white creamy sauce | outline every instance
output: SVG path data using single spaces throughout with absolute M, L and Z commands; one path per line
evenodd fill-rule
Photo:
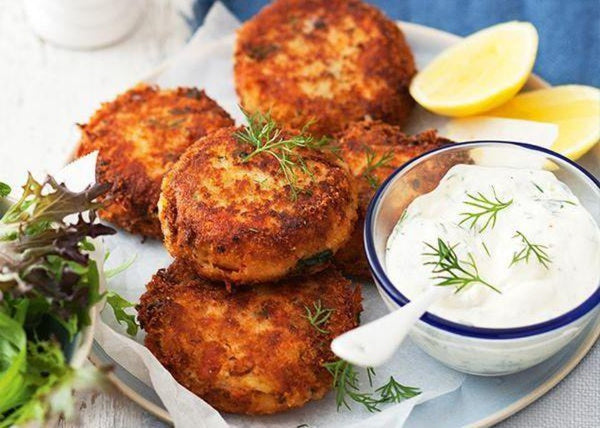
M 482 167 L 473 165 L 456 165 L 448 171 L 435 190 L 414 200 L 398 222 L 388 240 L 386 251 L 386 271 L 396 288 L 411 300 L 443 280 L 435 277 L 456 275 L 462 277 L 476 276 L 496 288 L 499 292 L 480 282 L 472 282 L 456 293 L 450 293 L 432 305 L 429 312 L 452 321 L 480 327 L 502 328 L 522 326 L 545 321 L 569 311 L 581 303 L 595 291 L 600 281 L 600 230 L 592 217 L 566 185 L 557 179 L 552 172 L 538 170 Z M 424 254 L 433 252 L 426 242 L 438 249 L 438 239 L 453 247 L 459 264 L 468 274 L 455 269 L 440 272 L 439 257 Z M 483 196 L 497 207 L 502 203 L 506 206 L 496 211 L 496 223 L 491 218 L 493 212 L 481 215 L 471 228 L 473 218 L 463 213 L 479 214 L 491 205 L 472 199 L 469 195 L 479 199 Z M 468 263 L 471 256 L 478 272 Z M 525 260 L 526 250 L 530 249 L 529 258 Z M 472 202 L 480 206 L 469 205 L 464 202 Z M 489 219 L 488 227 L 480 231 Z

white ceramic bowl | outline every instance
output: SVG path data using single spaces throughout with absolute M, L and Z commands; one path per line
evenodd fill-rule
M 138 22 L 143 12 L 144 0 L 24 0 L 24 7 L 29 19 L 30 24 L 37 35 L 43 39 L 59 46 L 74 49 L 88 49 L 104 47 L 120 41 L 132 32 Z
M 450 167 L 457 163 L 474 162 L 488 166 L 548 169 L 568 185 L 583 205 L 592 215 L 596 222 L 600 224 L 600 184 L 594 176 L 573 162 L 549 150 L 527 144 L 504 142 L 480 141 L 450 145 L 427 153 L 407 163 L 393 173 L 379 189 L 370 204 L 365 221 L 365 248 L 374 279 L 380 293 L 390 310 L 395 310 L 409 301 L 392 283 L 386 274 L 385 257 L 386 242 L 405 207 L 416 197 L 431 190 L 423 187 L 425 173 L 430 177 L 433 171 L 441 178 Z M 590 297 L 577 307 L 560 316 L 541 323 L 514 328 L 481 328 L 464 325 L 427 313 L 418 321 L 411 333 L 412 339 L 428 354 L 454 369 L 471 374 L 493 376 L 514 373 L 528 368 L 549 358 L 575 338 L 600 313 L 600 286 Z

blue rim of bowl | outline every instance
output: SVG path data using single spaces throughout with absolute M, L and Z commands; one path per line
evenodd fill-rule
M 587 177 L 600 189 L 600 182 L 589 172 L 579 165 L 565 157 L 551 150 L 530 144 L 507 141 L 491 140 L 479 140 L 451 144 L 423 153 L 395 170 L 383 183 L 376 192 L 368 206 L 364 228 L 365 249 L 371 271 L 376 280 L 388 297 L 398 305 L 403 306 L 410 301 L 402 293 L 395 288 L 387 276 L 376 254 L 371 228 L 374 212 L 384 191 L 395 177 L 424 157 L 428 157 L 436 153 L 450 150 L 459 147 L 465 147 L 489 143 L 511 145 L 543 153 L 563 161 Z M 577 307 L 559 316 L 543 322 L 522 327 L 510 328 L 487 328 L 468 326 L 450 321 L 427 312 L 420 319 L 429 325 L 449 332 L 464 336 L 487 339 L 509 339 L 522 338 L 542 334 L 564 326 L 584 316 L 596 307 L 600 302 L 600 283 L 595 292 Z

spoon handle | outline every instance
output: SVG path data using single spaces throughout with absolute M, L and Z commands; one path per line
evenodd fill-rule
M 426 311 L 430 305 L 448 293 L 447 287 L 432 287 L 431 289 L 397 310 L 385 316 L 347 332 L 334 339 L 331 345 L 332 351 L 339 357 L 355 365 L 363 367 L 378 367 L 390 359 L 411 329 L 414 324 Z

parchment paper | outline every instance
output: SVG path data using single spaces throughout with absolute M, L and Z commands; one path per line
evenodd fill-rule
M 178 427 L 295 427 L 304 423 L 314 427 L 401 427 L 414 406 L 459 388 L 465 376 L 447 368 L 426 355 L 409 340 L 404 343 L 392 362 L 378 369 L 374 383 L 376 387 L 386 382 L 390 375 L 402 383 L 420 388 L 424 393 L 414 398 L 395 405 L 388 405 L 381 413 L 371 414 L 356 404 L 351 411 L 337 411 L 333 393 L 300 409 L 272 416 L 256 417 L 220 414 L 206 403 L 178 384 L 143 345 L 143 331 L 133 340 L 126 335 L 124 327 L 116 324 L 111 310 L 105 307 L 98 324 L 95 337 L 106 353 L 141 380 L 155 389 Z M 184 50 L 169 61 L 156 73 L 144 79 L 164 87 L 195 86 L 203 89 L 240 122 L 243 117 L 238 108 L 233 83 L 233 65 L 232 60 L 234 33 L 239 24 L 223 5 L 216 3 L 208 14 L 204 26 L 198 30 Z M 106 238 L 105 243 L 111 254 L 106 264 L 108 268 L 118 265 L 136 255 L 136 260 L 130 268 L 108 282 L 108 287 L 134 302 L 138 301 L 152 275 L 160 268 L 168 266 L 172 260 L 160 242 L 150 240 L 142 242 L 141 238 L 121 231 L 116 235 Z M 373 284 L 363 284 L 364 308 L 362 319 L 366 322 L 388 313 Z M 95 156 L 83 159 L 68 167 L 61 177 L 68 184 L 94 179 Z

